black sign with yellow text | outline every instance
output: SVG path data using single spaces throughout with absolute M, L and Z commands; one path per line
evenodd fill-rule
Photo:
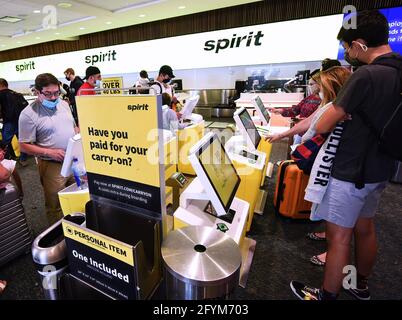
M 67 221 L 63 221 L 63 229 L 67 248 L 70 273 L 79 279 L 89 284 L 108 295 L 116 299 L 129 300 L 137 299 L 138 295 L 135 274 L 135 269 L 133 247 L 88 229 Z

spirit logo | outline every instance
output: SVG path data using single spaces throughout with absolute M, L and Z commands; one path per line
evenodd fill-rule
M 233 34 L 232 39 L 220 39 L 216 41 L 214 40 L 209 40 L 205 42 L 204 49 L 206 51 L 213 51 L 217 54 L 220 50 L 224 50 L 230 48 L 238 48 L 242 46 L 249 47 L 253 44 L 255 46 L 262 46 L 261 39 L 264 35 L 262 31 L 258 31 L 254 36 L 254 32 L 249 32 L 249 34 L 244 36 L 237 36 L 237 34 Z

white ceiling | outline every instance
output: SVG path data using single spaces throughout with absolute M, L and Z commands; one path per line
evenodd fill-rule
M 76 40 L 80 35 L 159 20 L 232 6 L 261 1 L 262 0 L 130 0 L 49 0 L 0 0 L 0 18 L 6 16 L 18 17 L 24 20 L 14 23 L 0 22 L 0 51 L 56 40 Z M 55 12 L 57 18 L 52 21 L 49 16 L 50 12 Z M 72 5 L 67 7 L 62 4 Z M 34 13 L 35 9 L 40 12 Z M 46 27 L 42 27 L 44 22 Z

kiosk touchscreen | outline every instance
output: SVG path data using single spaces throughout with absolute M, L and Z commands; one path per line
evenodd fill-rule
M 258 96 L 257 96 L 252 99 L 252 102 L 257 112 L 257 113 L 263 124 L 263 126 L 269 126 L 269 125 L 271 118 L 269 113 L 265 107 L 260 97 Z
M 199 100 L 199 95 L 197 95 L 187 99 L 182 110 L 180 112 L 182 116 L 182 119 L 190 119 L 193 111 L 197 104 Z
M 189 159 L 210 201 L 215 211 L 207 212 L 219 216 L 223 216 L 231 212 L 229 210 L 240 183 L 240 179 L 231 161 L 227 155 L 223 146 L 219 140 L 216 134 L 210 133 L 203 138 L 190 152 Z
M 261 136 L 258 131 L 249 113 L 246 108 L 240 108 L 234 115 L 234 119 L 238 128 L 241 132 L 245 140 L 246 140 L 247 146 L 250 151 L 254 151 L 258 149 L 259 144 L 261 140 Z M 248 157 L 247 153 L 245 156 Z
M 68 177 L 73 174 L 72 173 L 71 166 L 74 158 L 78 159 L 79 163 L 84 163 L 84 159 L 82 143 L 81 136 L 80 134 L 76 134 L 74 137 L 70 138 L 67 147 L 62 167 L 61 171 L 61 175 L 64 177 Z

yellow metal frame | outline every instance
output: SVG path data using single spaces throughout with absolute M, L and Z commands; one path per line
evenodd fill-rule
M 192 175 L 196 175 L 196 174 L 189 160 L 188 161 L 189 150 L 204 136 L 205 130 L 205 122 L 203 121 L 199 123 L 177 131 L 178 143 L 178 170 L 185 174 Z
M 65 216 L 69 214 L 77 213 L 77 212 L 81 213 L 85 213 L 85 208 L 86 204 L 90 199 L 89 190 L 88 188 L 85 192 L 76 190 L 76 184 L 68 187 L 62 190 L 58 193 L 60 203 L 62 211 Z
M 250 230 L 254 215 L 255 208 L 257 203 L 258 196 L 260 191 L 260 187 L 261 181 L 264 176 L 264 172 L 265 166 L 261 169 L 254 168 L 245 163 L 243 163 L 233 160 L 232 162 L 235 168 L 238 173 L 241 180 L 239 187 L 235 196 L 238 198 L 248 202 L 250 204 L 247 225 L 245 232 Z

